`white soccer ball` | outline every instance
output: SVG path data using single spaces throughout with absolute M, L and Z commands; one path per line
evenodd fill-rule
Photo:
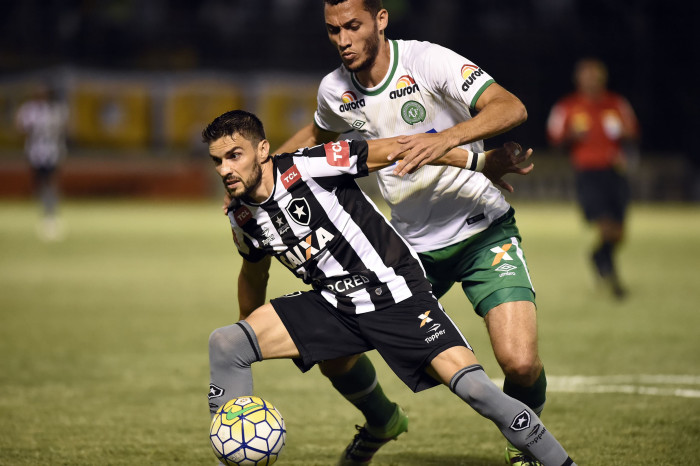
M 273 405 L 258 397 L 251 396 L 234 398 L 218 409 L 212 421 L 210 429 L 210 440 L 216 456 L 223 464 L 233 466 L 268 466 L 275 463 L 285 443 L 286 437 L 286 430 L 283 418 L 279 412 Z

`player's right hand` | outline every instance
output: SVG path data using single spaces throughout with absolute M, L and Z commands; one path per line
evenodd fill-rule
M 509 192 L 513 192 L 514 188 L 510 184 L 503 180 L 503 176 L 509 173 L 513 173 L 521 175 L 528 175 L 533 169 L 535 165 L 531 163 L 524 167 L 518 166 L 529 159 L 533 152 L 531 148 L 524 152 L 521 146 L 514 142 L 507 142 L 500 148 L 493 150 L 487 152 L 485 164 L 482 173 L 493 183 Z

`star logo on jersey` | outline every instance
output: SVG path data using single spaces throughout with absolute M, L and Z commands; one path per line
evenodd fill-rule
M 415 101 L 411 100 L 403 104 L 401 111 L 401 115 L 404 121 L 410 125 L 413 125 L 417 123 L 425 120 L 426 116 L 426 111 L 424 107 L 419 103 Z
M 516 416 L 510 426 L 513 431 L 521 431 L 530 427 L 531 420 L 531 416 L 527 410 L 523 410 L 521 413 Z
M 280 235 L 284 234 L 288 231 L 290 227 L 285 218 L 283 213 L 279 211 L 279 213 L 273 216 L 272 221 L 274 226 Z
M 286 210 L 295 222 L 301 225 L 308 226 L 310 219 L 310 208 L 306 199 L 304 198 L 293 198 L 289 203 L 286 208 Z
M 509 255 L 507 251 L 511 248 L 512 244 L 508 243 L 500 247 L 495 247 L 490 249 L 490 251 L 496 254 L 492 263 L 492 266 L 496 265 L 502 260 L 506 260 L 510 261 L 514 259 Z

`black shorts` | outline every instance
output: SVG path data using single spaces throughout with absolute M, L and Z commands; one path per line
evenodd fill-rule
M 576 189 L 578 200 L 588 221 L 593 221 L 606 218 L 623 222 L 629 201 L 629 188 L 627 179 L 615 170 L 593 170 L 576 172 Z
M 472 350 L 467 341 L 431 293 L 420 293 L 385 309 L 359 314 L 348 314 L 338 311 L 316 291 L 297 292 L 270 301 L 299 350 L 300 358 L 294 361 L 304 373 L 320 361 L 357 354 L 376 349 L 398 377 L 415 392 L 429 388 L 439 383 L 425 372 L 426 366 L 441 352 L 451 347 L 462 346 Z

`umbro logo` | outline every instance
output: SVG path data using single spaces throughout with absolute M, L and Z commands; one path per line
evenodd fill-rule
M 510 264 L 507 264 L 505 263 L 495 269 L 494 270 L 498 272 L 508 272 L 512 270 L 517 268 L 517 267 Z

